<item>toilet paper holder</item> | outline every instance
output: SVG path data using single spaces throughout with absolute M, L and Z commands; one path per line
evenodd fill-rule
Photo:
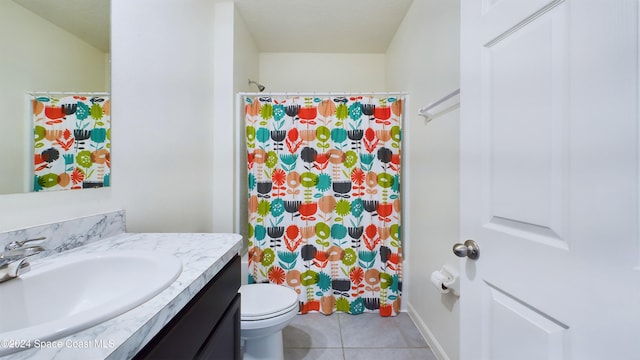
M 439 271 L 435 271 L 432 275 L 432 281 L 433 285 L 437 287 L 444 294 L 451 292 L 456 296 L 460 296 L 459 292 L 460 288 L 459 274 L 454 268 L 448 265 L 443 265 Z

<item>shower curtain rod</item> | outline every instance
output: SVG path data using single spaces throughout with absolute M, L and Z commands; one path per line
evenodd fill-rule
M 102 96 L 107 96 L 111 94 L 108 92 L 87 92 L 83 91 L 73 92 L 48 91 L 47 91 L 29 91 L 31 92 L 27 92 L 27 94 L 32 95 L 81 95 Z
M 239 92 L 238 95 L 247 96 L 342 96 L 365 95 L 408 95 L 408 92 Z

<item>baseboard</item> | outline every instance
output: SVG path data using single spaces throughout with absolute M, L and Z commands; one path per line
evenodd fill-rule
M 446 353 L 443 348 L 429 329 L 422 319 L 411 305 L 412 304 L 407 304 L 408 314 L 427 343 L 438 360 L 450 360 L 449 356 Z

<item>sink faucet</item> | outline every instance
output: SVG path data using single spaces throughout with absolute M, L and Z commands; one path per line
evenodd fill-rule
M 45 251 L 44 247 L 38 245 L 28 246 L 23 246 L 27 243 L 34 241 L 41 241 L 47 238 L 45 236 L 40 238 L 32 239 L 21 241 L 13 241 L 5 246 L 5 251 L 0 254 L 0 283 L 13 279 L 30 270 L 30 264 L 26 261 L 27 257 L 35 255 Z

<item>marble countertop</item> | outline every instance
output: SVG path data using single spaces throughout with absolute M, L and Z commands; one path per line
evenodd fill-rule
M 241 249 L 243 239 L 238 234 L 178 234 L 124 233 L 45 258 L 48 260 L 69 254 L 85 254 L 100 253 L 111 250 L 144 250 L 164 252 L 173 254 L 182 261 L 183 269 L 178 278 L 167 288 L 150 300 L 123 314 L 100 324 L 61 339 L 63 345 L 50 348 L 33 348 L 1 357 L 2 360 L 33 359 L 83 359 L 127 359 L 133 356 L 199 292 Z

